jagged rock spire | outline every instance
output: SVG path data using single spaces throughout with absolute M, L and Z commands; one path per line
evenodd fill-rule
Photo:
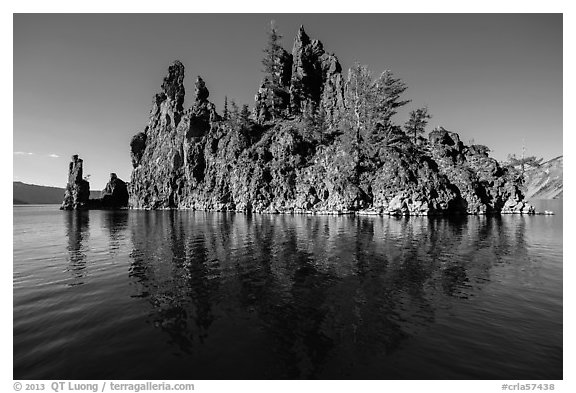
M 133 170 L 129 187 L 130 204 L 134 207 L 171 208 L 179 205 L 184 194 L 183 187 L 191 187 L 203 177 L 204 164 L 202 156 L 203 148 L 201 142 L 215 122 L 220 120 L 213 103 L 208 101 L 209 91 L 204 80 L 198 75 L 194 85 L 194 99 L 191 106 L 185 110 L 183 109 L 184 95 L 184 67 L 178 59 L 170 65 L 166 76 L 163 81 L 161 92 L 155 96 L 148 124 L 144 130 L 133 137 L 130 144 L 130 148 Z
M 184 65 L 178 60 L 176 60 L 169 66 L 168 73 L 164 78 L 162 85 L 162 91 L 168 99 L 172 100 L 175 104 L 175 108 L 178 112 L 183 110 L 183 106 L 185 94 L 185 90 L 183 82 L 184 80 Z
M 78 157 L 78 155 L 73 155 L 69 165 L 68 180 L 65 192 L 64 200 L 60 208 L 62 210 L 71 210 L 87 208 L 87 204 L 89 199 L 90 190 L 88 181 L 83 178 L 83 160 Z
M 293 43 L 292 53 L 281 56 L 279 60 L 284 68 L 281 86 L 272 86 L 265 80 L 262 84 L 256 96 L 255 117 L 259 121 L 274 119 L 288 112 L 292 114 L 300 114 L 307 108 L 317 109 L 321 107 L 331 120 L 337 111 L 343 107 L 343 92 L 344 84 L 341 74 L 341 67 L 336 56 L 325 53 L 322 43 L 318 40 L 311 40 L 305 30 L 303 25 L 300 26 Z
M 296 43 L 300 43 L 301 45 L 305 45 L 309 44 L 310 40 L 310 39 L 305 30 L 303 25 L 300 25 L 298 32 L 296 36 L 294 45 L 296 45 Z
M 343 83 L 341 73 L 341 67 L 336 56 L 324 52 L 323 44 L 318 40 L 311 40 L 301 25 L 294 41 L 292 56 L 293 60 L 290 91 L 291 113 L 301 113 L 304 108 L 317 108 L 322 107 L 329 116 L 343 105 Z
M 78 184 L 82 181 L 83 177 L 83 160 L 79 158 L 76 154 L 71 157 L 71 161 L 69 165 L 69 169 L 68 184 Z
M 195 102 L 197 103 L 206 102 L 209 96 L 209 91 L 206 87 L 204 80 L 199 76 L 198 76 L 196 81 L 195 84 Z

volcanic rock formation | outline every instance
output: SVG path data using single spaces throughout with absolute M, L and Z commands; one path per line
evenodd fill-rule
M 279 82 L 276 86 L 266 77 L 262 83 L 255 98 L 254 118 L 259 122 L 276 119 L 287 114 L 298 115 L 308 111 L 322 109 L 326 114 L 328 120 L 332 120 L 338 111 L 344 108 L 344 81 L 341 73 L 342 69 L 335 55 L 326 53 L 321 42 L 317 40 L 311 40 L 301 26 L 295 39 L 291 55 L 285 49 L 277 59 L 279 72 L 276 78 Z
M 73 155 L 69 168 L 68 184 L 66 185 L 64 200 L 60 208 L 62 210 L 104 209 L 111 209 L 124 208 L 128 207 L 128 189 L 127 184 L 123 181 L 114 173 L 110 173 L 110 180 L 104 189 L 101 193 L 101 198 L 90 199 L 90 185 L 88 181 L 82 177 L 83 173 L 83 160 L 78 157 L 78 155 Z
M 78 157 L 78 155 L 73 155 L 72 160 L 69 165 L 68 180 L 65 191 L 64 200 L 60 208 L 62 210 L 68 210 L 83 209 L 88 207 L 88 203 L 90 192 L 89 182 L 83 178 L 83 160 Z
M 110 180 L 104 189 L 101 193 L 101 204 L 103 208 L 118 208 L 127 207 L 129 198 L 128 189 L 126 183 L 119 178 L 117 176 L 115 173 L 110 173 Z
M 431 132 L 428 140 L 421 138 L 414 144 L 398 126 L 376 124 L 371 132 L 378 133 L 386 128 L 396 143 L 367 146 L 368 151 L 361 152 L 354 143 L 348 143 L 337 121 L 343 113 L 351 110 L 346 100 L 346 85 L 336 56 L 326 53 L 321 42 L 310 39 L 301 26 L 294 43 L 292 53 L 282 52 L 278 57 L 278 74 L 264 80 L 257 94 L 252 119 L 236 115 L 222 120 L 209 100 L 209 91 L 201 77 L 196 79 L 194 103 L 184 110 L 184 66 L 177 60 L 171 65 L 158 93 L 154 98 L 148 124 L 143 131 L 134 136 L 130 144 L 133 169 L 129 190 L 130 205 L 134 208 L 154 209 L 167 208 L 249 212 L 329 212 L 333 213 L 362 212 L 369 214 L 479 214 L 505 212 L 532 213 L 534 208 L 526 204 L 517 183 L 497 161 L 489 157 L 487 148 L 479 145 L 465 146 L 457 134 L 440 128 Z

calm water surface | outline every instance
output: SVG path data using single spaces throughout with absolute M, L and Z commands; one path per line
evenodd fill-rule
M 13 291 L 14 379 L 279 379 L 305 378 L 328 379 L 562 379 L 562 201 L 537 203 L 537 208 L 557 211 L 555 216 L 520 216 L 440 218 L 347 217 L 247 215 L 182 211 L 117 211 L 61 212 L 57 206 L 14 206 L 14 264 Z

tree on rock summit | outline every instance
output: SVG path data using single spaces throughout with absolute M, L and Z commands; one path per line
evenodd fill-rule
M 274 21 L 271 21 L 271 27 L 268 33 L 268 40 L 266 48 L 264 49 L 265 57 L 261 60 L 264 67 L 264 71 L 269 78 L 269 83 L 270 81 L 275 88 L 281 86 L 282 66 L 281 60 L 284 50 L 280 43 L 282 36 L 279 34 Z
M 428 120 L 432 117 L 428 112 L 428 110 L 425 106 L 424 108 L 419 108 L 410 112 L 410 116 L 404 127 L 407 135 L 409 136 L 413 136 L 413 143 L 416 144 L 418 135 L 424 134 L 426 125 L 428 124 Z

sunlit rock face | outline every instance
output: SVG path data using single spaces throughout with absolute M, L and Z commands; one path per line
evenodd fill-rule
M 431 156 L 438 165 L 439 172 L 447 177 L 451 183 L 457 187 L 464 201 L 465 211 L 470 214 L 478 214 L 502 212 L 507 213 L 534 213 L 534 208 L 525 202 L 519 185 L 497 161 L 489 156 L 486 147 L 478 145 L 466 146 L 461 142 L 458 134 L 440 128 L 431 132 L 429 136 Z
M 63 210 L 71 210 L 84 209 L 88 208 L 88 204 L 90 193 L 90 186 L 88 181 L 83 178 L 83 160 L 78 157 L 78 155 L 73 155 L 69 165 L 68 180 L 65 191 L 64 199 L 60 209 Z
M 300 113 L 304 112 L 308 106 L 321 107 L 331 120 L 336 113 L 344 108 L 344 80 L 341 73 L 342 69 L 336 56 L 325 52 L 323 44 L 318 40 L 313 40 L 309 37 L 301 26 L 295 39 L 292 52 L 292 70 L 290 88 L 290 99 L 293 112 Z
M 382 147 L 362 156 L 342 139 L 336 120 L 346 111 L 346 86 L 338 60 L 334 55 L 326 53 L 321 42 L 311 39 L 300 27 L 291 54 L 282 52 L 275 86 L 265 79 L 258 91 L 252 114 L 235 114 L 224 120 L 215 110 L 207 85 L 201 77 L 196 78 L 193 104 L 184 110 L 184 66 L 177 60 L 170 66 L 159 93 L 154 96 L 148 125 L 131 139 L 130 148 L 133 173 L 128 187 L 130 207 L 147 209 L 182 208 L 204 210 L 250 212 L 340 213 L 361 212 L 368 214 L 418 215 L 444 214 L 531 213 L 534 209 L 525 201 L 516 180 L 488 154 L 488 148 L 479 145 L 465 146 L 457 133 L 438 128 L 414 145 L 407 137 L 396 147 Z M 322 125 L 315 124 L 309 113 L 322 114 Z M 398 127 L 397 136 L 405 136 Z
M 212 103 L 208 101 L 209 92 L 202 78 L 198 77 L 195 84 L 195 98 L 193 106 L 187 110 L 183 110 L 184 94 L 184 67 L 181 62 L 176 61 L 170 66 L 162 85 L 162 91 L 155 95 L 150 113 L 149 121 L 144 131 L 134 136 L 131 142 L 131 153 L 133 169 L 130 191 L 130 202 L 132 207 L 141 208 L 171 208 L 180 206 L 187 185 L 194 184 L 194 179 L 202 177 L 203 170 L 198 144 L 210 129 L 212 122 L 218 120 L 218 116 Z

